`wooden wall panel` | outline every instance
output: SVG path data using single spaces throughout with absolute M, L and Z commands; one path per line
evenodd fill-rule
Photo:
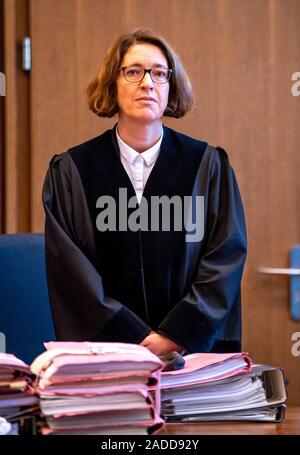
M 5 122 L 5 180 L 4 184 L 5 190 L 5 219 L 3 224 L 5 232 L 26 232 L 31 230 L 30 209 L 30 189 L 31 185 L 30 176 L 30 118 L 29 75 L 22 70 L 22 40 L 28 33 L 28 0 L 4 0 L 4 65 L 6 77 Z
M 251 100 L 248 118 L 251 126 L 252 140 L 245 161 L 246 170 L 239 162 L 241 174 L 245 183 L 243 191 L 246 205 L 249 231 L 249 255 L 244 283 L 245 290 L 244 333 L 247 349 L 254 353 L 257 361 L 267 361 L 274 364 L 280 362 L 285 369 L 290 383 L 289 389 L 291 402 L 300 402 L 299 376 L 300 370 L 299 358 L 291 355 L 291 338 L 292 334 L 300 329 L 300 323 L 290 320 L 289 311 L 289 282 L 287 278 L 263 276 L 257 273 L 258 266 L 289 267 L 289 249 L 300 241 L 300 220 L 299 216 L 300 198 L 300 181 L 297 174 L 300 164 L 300 156 L 298 152 L 300 145 L 300 139 L 296 124 L 300 116 L 300 100 L 291 95 L 291 76 L 295 71 L 299 71 L 300 51 L 300 31 L 297 25 L 300 19 L 300 4 L 296 1 L 271 1 L 268 5 L 268 12 L 265 22 L 267 33 L 264 41 L 265 47 L 257 45 L 257 51 L 264 49 L 260 62 L 263 71 L 255 71 L 253 65 L 251 86 L 247 85 L 249 99 L 253 98 L 249 86 L 260 87 L 258 96 Z M 242 140 L 242 130 L 238 137 Z

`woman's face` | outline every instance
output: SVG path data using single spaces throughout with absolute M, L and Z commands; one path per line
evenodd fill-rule
M 117 101 L 119 109 L 119 118 L 148 123 L 154 122 L 161 119 L 168 103 L 169 87 L 169 82 L 161 84 L 153 82 L 149 73 L 145 73 L 143 80 L 139 82 L 128 82 L 124 77 L 121 70 L 116 80 L 117 92 Z M 122 61 L 120 67 L 128 66 L 134 64 L 140 65 L 147 69 L 157 65 L 162 65 L 168 68 L 168 62 L 161 49 L 152 44 L 140 43 L 129 48 Z M 140 97 L 151 97 L 151 100 L 141 100 Z

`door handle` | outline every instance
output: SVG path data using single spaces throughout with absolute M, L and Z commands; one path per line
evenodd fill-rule
M 300 321 L 300 245 L 295 245 L 290 252 L 290 268 L 283 268 L 261 267 L 258 268 L 259 273 L 270 275 L 279 275 L 286 276 L 290 277 L 290 312 L 292 320 Z
M 275 268 L 265 267 L 261 267 L 258 269 L 260 273 L 269 274 L 283 275 L 294 276 L 300 276 L 300 268 Z

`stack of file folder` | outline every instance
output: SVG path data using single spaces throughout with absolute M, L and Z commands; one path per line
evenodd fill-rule
M 162 426 L 163 422 L 160 416 L 159 381 L 163 363 L 147 349 L 139 345 L 118 343 L 62 342 L 51 342 L 45 344 L 47 351 L 37 357 L 31 366 L 31 370 L 37 376 L 36 385 L 40 400 L 40 407 L 46 423 L 42 430 L 42 434 L 104 434 L 108 435 L 121 434 L 147 434 L 155 432 Z M 154 395 L 148 391 L 150 387 L 154 390 Z
M 3 433 L 8 434 L 19 434 L 20 428 L 20 422 L 31 421 L 36 411 L 38 411 L 38 399 L 32 386 L 33 377 L 29 367 L 18 358 L 11 354 L 0 353 L 0 415 L 2 419 Z
M 36 358 L 30 367 L 11 354 L 0 354 L 0 435 L 4 427 L 5 434 L 47 434 L 142 435 L 157 433 L 165 422 L 237 421 L 280 422 L 284 420 L 287 397 L 283 369 L 264 365 L 253 365 L 248 353 L 233 353 L 225 354 L 203 353 L 189 354 L 178 360 L 179 354 L 172 363 L 169 358 L 159 358 L 140 345 L 120 343 L 66 342 L 45 342 L 46 351 Z
M 246 353 L 228 354 L 200 354 L 185 355 L 185 367 L 180 370 L 161 373 L 161 409 L 163 417 L 169 422 L 234 421 L 254 421 L 277 422 L 283 421 L 286 405 L 287 396 L 284 377 L 282 369 L 263 365 L 256 365 L 252 367 L 250 358 Z

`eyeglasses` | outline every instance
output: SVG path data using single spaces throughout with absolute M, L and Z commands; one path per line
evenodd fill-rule
M 123 67 L 119 68 L 118 71 L 122 71 L 125 79 L 129 82 L 139 82 L 143 80 L 145 73 L 149 73 L 151 78 L 154 83 L 163 84 L 169 81 L 173 70 L 162 66 L 156 66 L 150 69 L 143 68 L 142 66 L 136 65 L 131 65 Z

